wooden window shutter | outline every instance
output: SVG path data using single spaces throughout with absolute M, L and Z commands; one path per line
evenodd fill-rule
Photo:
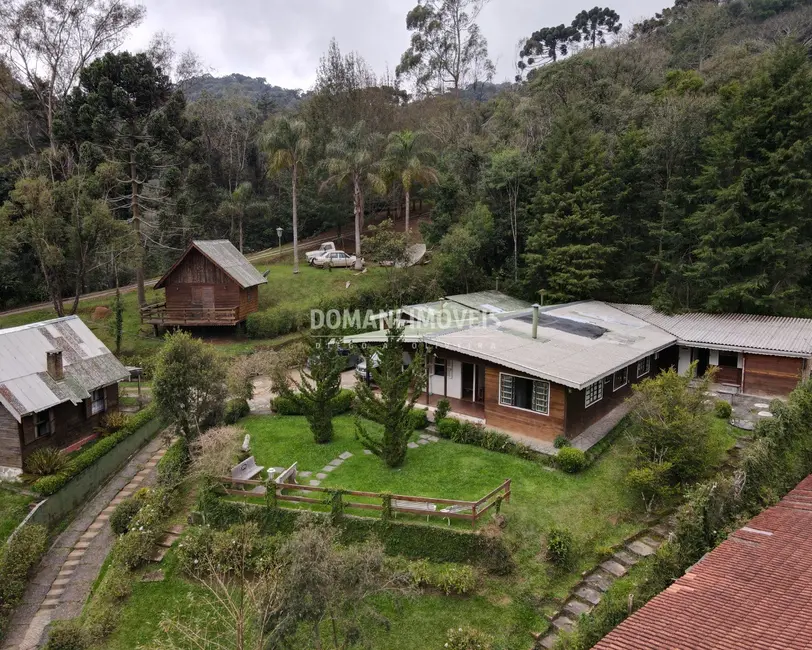
M 30 415 L 22 418 L 23 434 L 23 440 L 26 445 L 34 441 L 36 436 L 36 428 L 35 415 Z

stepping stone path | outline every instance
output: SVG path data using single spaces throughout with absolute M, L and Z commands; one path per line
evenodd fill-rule
M 773 415 L 771 412 L 764 410 L 760 411 L 756 414 L 760 417 L 773 417 Z
M 372 451 L 368 449 L 364 449 L 363 452 L 366 455 L 372 455 L 373 453 Z
M 569 632 L 573 630 L 579 616 L 590 613 L 594 607 L 601 602 L 603 595 L 611 586 L 613 582 L 627 573 L 629 568 L 644 558 L 654 554 L 664 540 L 668 538 L 670 530 L 666 524 L 660 523 L 633 539 L 628 541 L 607 560 L 587 574 L 566 599 L 560 611 L 551 618 L 551 626 L 547 633 L 535 643 L 533 650 L 548 649 L 555 645 L 560 631 Z
M 407 445 L 407 447 L 411 449 L 415 449 L 419 447 L 419 446 L 417 443 L 413 442 L 409 442 Z

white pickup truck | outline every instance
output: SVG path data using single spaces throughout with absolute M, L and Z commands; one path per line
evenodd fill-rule
M 308 264 L 313 265 L 315 259 L 322 256 L 326 253 L 331 252 L 336 250 L 335 244 L 332 242 L 326 242 L 322 243 L 318 249 L 313 251 L 309 251 L 305 253 Z

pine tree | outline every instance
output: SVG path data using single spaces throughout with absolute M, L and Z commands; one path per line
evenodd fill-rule
M 615 235 L 617 218 L 608 213 L 607 199 L 612 183 L 607 164 L 604 139 L 598 134 L 589 132 L 579 119 L 568 117 L 556 125 L 545 147 L 548 162 L 540 171 L 541 182 L 529 214 L 536 219 L 527 244 L 528 281 L 534 290 L 545 289 L 553 300 L 564 301 L 600 297 L 607 288 L 607 268 L 616 248 L 610 244 Z
M 697 305 L 709 310 L 771 313 L 790 312 L 801 298 L 799 285 L 812 269 L 812 113 L 812 69 L 802 48 L 786 44 L 768 59 L 763 69 L 750 81 L 743 85 L 734 84 L 724 89 L 723 103 L 711 135 L 707 140 L 705 167 L 698 180 L 698 199 L 704 203 L 691 219 L 699 241 L 689 273 L 699 293 Z

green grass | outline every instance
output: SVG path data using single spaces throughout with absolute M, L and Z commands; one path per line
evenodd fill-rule
M 33 501 L 33 497 L 21 494 L 0 488 L 0 544 L 4 543 L 14 530 L 22 521 L 28 513 L 28 505 Z

